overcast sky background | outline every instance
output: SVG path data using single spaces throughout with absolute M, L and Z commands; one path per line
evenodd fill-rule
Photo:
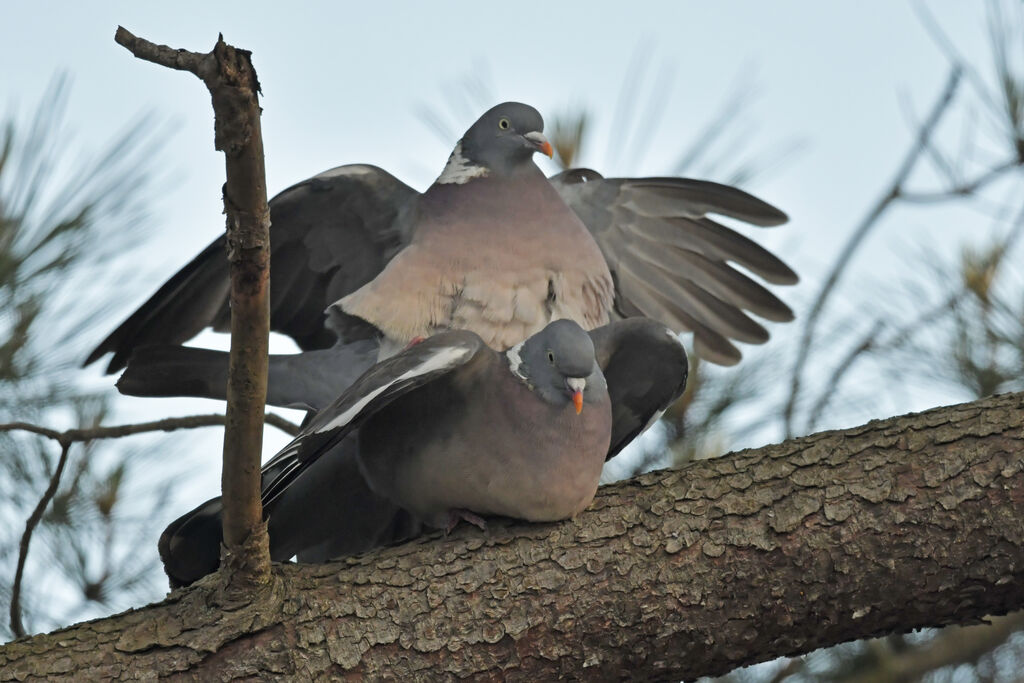
M 160 161 L 170 172 L 145 261 L 136 265 L 150 274 L 154 288 L 220 231 L 222 157 L 212 148 L 212 116 L 207 93 L 194 77 L 135 60 L 112 40 L 117 24 L 156 42 L 197 50 L 209 50 L 219 30 L 230 43 L 252 50 L 263 88 L 263 126 L 270 193 L 339 163 L 370 161 L 421 189 L 437 175 L 454 141 L 443 141 L 423 123 L 422 108 L 448 109 L 460 82 L 477 75 L 490 84 L 494 102 L 513 99 L 531 103 L 549 116 L 581 104 L 593 113 L 595 128 L 589 152 L 582 161 L 607 175 L 665 173 L 739 83 L 752 85 L 750 144 L 767 153 L 798 141 L 800 153 L 779 171 L 765 174 L 750 188 L 790 213 L 791 224 L 758 238 L 782 249 L 808 282 L 892 172 L 913 134 L 905 103 L 921 118 L 943 84 L 949 64 L 919 22 L 913 3 L 878 1 L 865 3 L 753 2 L 572 3 L 507 5 L 485 9 L 473 3 L 173 3 L 20 3 L 8 5 L 0 32 L 0 104 L 30 110 L 55 72 L 66 70 L 74 78 L 68 117 L 78 145 L 94 146 L 112 136 L 140 111 L 153 111 L 172 122 L 174 131 Z M 610 130 L 629 65 L 639 51 L 650 56 L 647 80 L 635 92 L 642 106 L 663 69 L 671 77 L 664 115 L 644 148 L 634 130 Z M 951 1 L 927 4 L 966 57 L 987 64 L 984 3 Z M 459 103 L 451 128 L 461 132 L 480 113 Z M 121 309 L 133 309 L 140 297 L 133 291 Z M 606 154 L 612 140 L 620 154 Z
M 0 29 L 0 113 L 30 112 L 57 71 L 72 75 L 68 122 L 75 155 L 98 148 L 144 110 L 171 124 L 168 142 L 158 158 L 167 180 L 154 201 L 153 228 L 146 241 L 122 263 L 111 264 L 113 317 L 96 324 L 95 342 L 223 229 L 221 196 L 224 162 L 212 143 L 212 113 L 207 92 L 195 77 L 138 61 L 112 40 L 118 23 L 147 40 L 207 52 L 221 31 L 228 43 L 251 50 L 262 85 L 263 126 L 269 193 L 333 166 L 353 162 L 375 163 L 421 190 L 439 173 L 456 138 L 443 141 L 422 120 L 424 107 L 445 113 L 458 135 L 482 112 L 465 105 L 461 83 L 476 77 L 487 83 L 494 101 L 521 100 L 549 116 L 583 105 L 592 113 L 594 128 L 582 163 L 609 175 L 665 174 L 739 84 L 749 87 L 753 97 L 747 115 L 749 154 L 766 154 L 798 144 L 799 150 L 787 163 L 756 178 L 747 188 L 790 213 L 791 223 L 770 231 L 747 231 L 786 259 L 802 275 L 804 284 L 780 293 L 797 308 L 810 298 L 842 241 L 889 180 L 912 139 L 915 126 L 937 96 L 950 70 L 948 61 L 923 27 L 914 3 L 875 0 L 871 2 L 625 2 L 505 3 L 195 3 L 5 3 Z M 983 236 L 988 224 L 975 213 L 943 211 L 893 212 L 848 276 L 849 288 L 868 272 L 901 278 L 908 252 L 924 242 L 943 253 L 952 253 L 966 236 Z M 966 59 L 989 65 L 984 3 L 949 0 L 926 4 Z M 611 129 L 630 63 L 645 54 L 649 64 L 633 95 L 641 112 L 659 78 L 667 84 L 663 117 L 647 131 Z M 118 402 L 120 419 L 215 411 L 215 405 L 141 400 Z M 213 438 L 206 481 L 168 513 L 168 521 L 190 504 L 216 491 L 219 446 Z M 949 398 L 913 394 L 907 411 Z M 91 385 L 113 384 L 95 366 L 84 373 Z M 272 451 L 285 440 L 275 433 L 267 446 Z M 773 327 L 773 344 L 787 338 Z M 893 407 L 879 404 L 878 417 Z

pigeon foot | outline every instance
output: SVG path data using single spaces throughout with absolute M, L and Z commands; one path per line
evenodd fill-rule
M 476 526 L 482 530 L 486 530 L 487 527 L 486 522 L 483 518 L 468 510 L 462 509 L 453 509 L 448 511 L 448 521 L 445 530 L 445 535 L 450 534 L 461 521 L 466 521 Z

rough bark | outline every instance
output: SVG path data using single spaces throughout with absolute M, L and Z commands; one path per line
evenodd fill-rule
M 260 458 L 267 383 L 269 340 L 269 219 L 258 95 L 260 88 L 250 52 L 226 44 L 220 36 L 212 51 L 204 54 L 175 49 L 145 41 L 119 26 L 114 39 L 139 58 L 171 68 L 190 71 L 203 81 L 211 95 L 215 118 L 215 148 L 225 153 L 226 177 L 223 194 L 227 224 L 227 241 L 230 276 L 231 344 L 230 348 L 222 475 L 224 557 L 222 563 L 225 587 L 241 599 L 269 583 L 270 554 L 266 527 L 262 520 Z
M 550 678 L 674 680 L 723 673 L 735 667 L 851 640 L 929 626 L 969 623 L 1024 607 L 1024 394 L 1013 394 L 805 437 L 644 476 L 602 489 L 591 508 L 573 521 L 540 525 L 493 523 L 487 532 L 464 528 L 445 540 L 436 536 L 332 564 L 275 566 L 272 586 L 247 605 L 224 607 L 214 576 L 151 606 L 6 645 L 0 652 L 0 680 L 131 678 L 174 674 L 186 679 L 225 680 L 237 677 L 359 677 L 410 680 L 445 677 L 542 681 Z

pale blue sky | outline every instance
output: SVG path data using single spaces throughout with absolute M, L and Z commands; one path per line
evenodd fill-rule
M 163 159 L 174 174 L 154 242 L 153 268 L 168 274 L 218 231 L 223 161 L 212 149 L 209 97 L 196 79 L 135 60 L 111 39 L 118 24 L 157 42 L 199 50 L 210 48 L 219 30 L 229 42 L 252 50 L 262 83 L 268 180 L 271 193 L 334 164 L 358 161 L 376 163 L 421 188 L 435 176 L 450 147 L 424 126 L 417 111 L 424 105 L 437 107 L 468 76 L 487 73 L 495 100 L 520 99 L 552 113 L 581 102 L 595 112 L 595 153 L 582 160 L 606 174 L 663 173 L 739 82 L 756 84 L 753 147 L 770 150 L 793 139 L 804 143 L 803 152 L 788 167 L 755 183 L 754 189 L 790 213 L 794 221 L 768 239 L 773 243 L 827 248 L 875 194 L 905 148 L 910 132 L 900 98 L 905 95 L 920 116 L 944 81 L 948 63 L 924 31 L 910 3 L 877 0 L 864 3 L 778 2 L 516 3 L 497 8 L 471 3 L 250 3 L 173 3 L 10 3 L 0 33 L 0 103 L 34 104 L 54 71 L 68 69 L 74 80 L 69 113 L 81 142 L 105 140 L 139 110 L 156 110 L 179 126 Z M 665 114 L 644 157 L 628 165 L 629 154 L 606 161 L 607 141 L 618 135 L 628 151 L 634 139 L 610 128 L 627 66 L 640 45 L 651 54 L 650 81 L 664 63 L 675 73 Z M 968 58 L 987 60 L 983 3 L 952 0 L 928 4 Z M 468 125 L 477 113 L 464 108 L 456 129 Z

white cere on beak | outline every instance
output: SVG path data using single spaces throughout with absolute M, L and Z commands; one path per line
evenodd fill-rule
M 533 131 L 527 133 L 523 135 L 524 138 L 533 143 L 539 146 L 549 142 L 548 141 L 547 138 L 541 133 L 537 131 Z
M 569 388 L 573 391 L 578 391 L 582 392 L 585 388 L 586 384 L 586 378 L 567 378 L 566 382 Z

